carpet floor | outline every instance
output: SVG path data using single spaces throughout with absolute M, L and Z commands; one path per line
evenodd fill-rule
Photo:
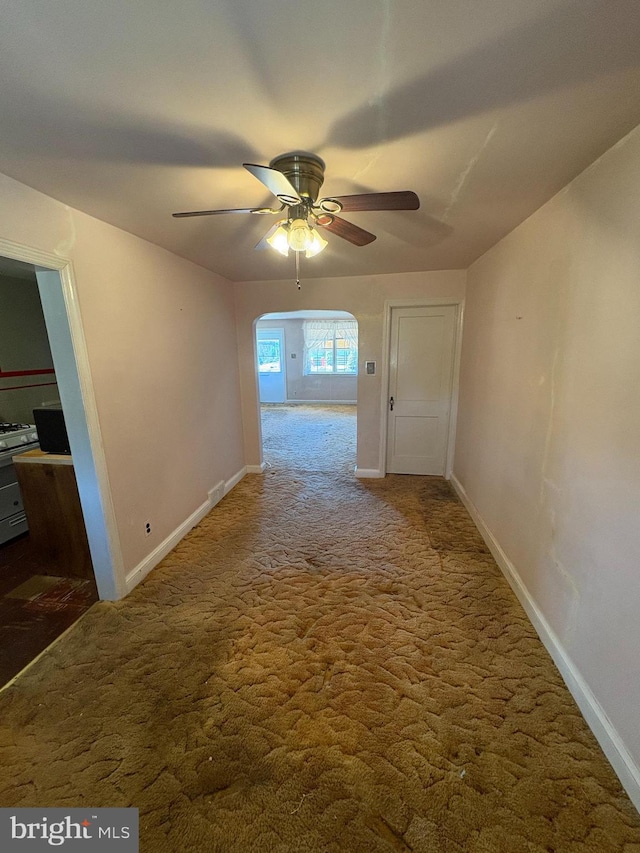
M 640 819 L 610 768 L 551 661 L 460 502 L 443 479 L 392 475 L 383 480 L 357 481 L 352 472 L 355 435 L 353 409 L 267 408 L 263 414 L 267 472 L 245 477 L 125 601 L 96 604 L 67 634 L 0 695 L 0 806 L 136 806 L 140 811 L 142 852 L 194 851 L 212 853 L 568 853 L 639 853 Z

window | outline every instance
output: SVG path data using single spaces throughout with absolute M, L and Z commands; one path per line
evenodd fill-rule
M 305 352 L 304 367 L 304 375 L 321 374 L 330 374 L 353 375 L 357 374 L 358 355 L 357 344 L 357 321 L 305 321 L 304 326 Z
M 281 372 L 281 352 L 280 341 L 277 337 L 272 339 L 258 339 L 257 344 L 258 368 L 260 373 L 277 373 Z

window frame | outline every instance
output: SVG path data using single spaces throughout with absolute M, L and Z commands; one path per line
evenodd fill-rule
M 309 347 L 305 341 L 304 348 L 303 376 L 358 376 L 358 347 L 349 346 L 348 339 L 337 336 L 341 325 L 341 321 L 328 321 L 327 326 L 327 332 L 331 334 L 324 338 L 324 346 Z M 328 358 L 331 362 L 330 369 L 312 369 L 311 361 L 318 358 Z M 345 357 L 345 369 L 339 369 L 339 360 L 338 355 L 340 349 L 348 352 Z M 346 364 L 353 358 L 354 364 L 353 368 L 347 369 Z M 344 346 L 340 347 L 336 346 L 338 341 L 344 342 Z M 324 353 L 322 356 L 317 353 Z M 330 346 L 326 345 L 330 342 Z
M 257 359 L 259 375 L 270 375 L 283 373 L 283 363 L 284 353 L 281 338 L 277 336 L 267 338 L 257 339 L 256 343 L 257 351 L 256 355 Z M 261 362 L 262 355 L 260 354 L 261 345 L 270 345 L 276 344 L 274 349 L 277 350 L 277 358 L 270 361 Z M 261 369 L 267 364 L 275 364 L 277 360 L 278 365 L 277 369 Z

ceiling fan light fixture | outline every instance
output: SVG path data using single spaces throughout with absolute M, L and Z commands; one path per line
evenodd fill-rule
M 305 250 L 305 254 L 307 258 L 313 257 L 321 252 L 328 244 L 315 228 L 311 228 L 310 231 L 311 240 L 308 244 Z
M 316 229 L 312 227 L 304 218 L 295 218 L 285 226 L 287 234 L 287 240 L 288 248 L 298 253 L 304 252 L 308 259 L 316 255 L 326 247 L 327 241 L 323 239 Z M 275 239 L 276 234 L 272 235 Z
M 291 249 L 298 254 L 304 252 L 307 258 L 313 257 L 321 252 L 328 244 L 318 231 L 302 218 L 297 218 L 291 221 L 281 220 L 268 236 L 264 238 L 267 244 L 284 256 L 288 256 Z
M 307 222 L 304 219 L 298 218 L 292 221 L 289 226 L 288 243 L 290 248 L 297 252 L 305 251 L 311 240 L 311 230 Z
M 288 257 L 289 251 L 288 229 L 283 225 L 279 225 L 272 235 L 266 238 L 267 243 L 273 248 L 281 254 Z

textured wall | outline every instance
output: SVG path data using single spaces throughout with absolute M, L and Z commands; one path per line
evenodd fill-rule
M 224 279 L 147 242 L 68 207 L 9 178 L 0 176 L 0 238 L 72 259 L 125 571 L 133 569 L 207 499 L 207 489 L 239 472 L 243 463 L 232 285 Z M 144 537 L 144 521 L 152 520 L 152 536 Z
M 528 591 L 624 741 L 637 766 L 640 762 L 639 693 L 640 603 L 640 447 L 640 335 L 637 328 L 640 315 L 640 131 L 636 129 L 469 269 L 463 346 L 455 473 L 485 522 L 520 575 Z

